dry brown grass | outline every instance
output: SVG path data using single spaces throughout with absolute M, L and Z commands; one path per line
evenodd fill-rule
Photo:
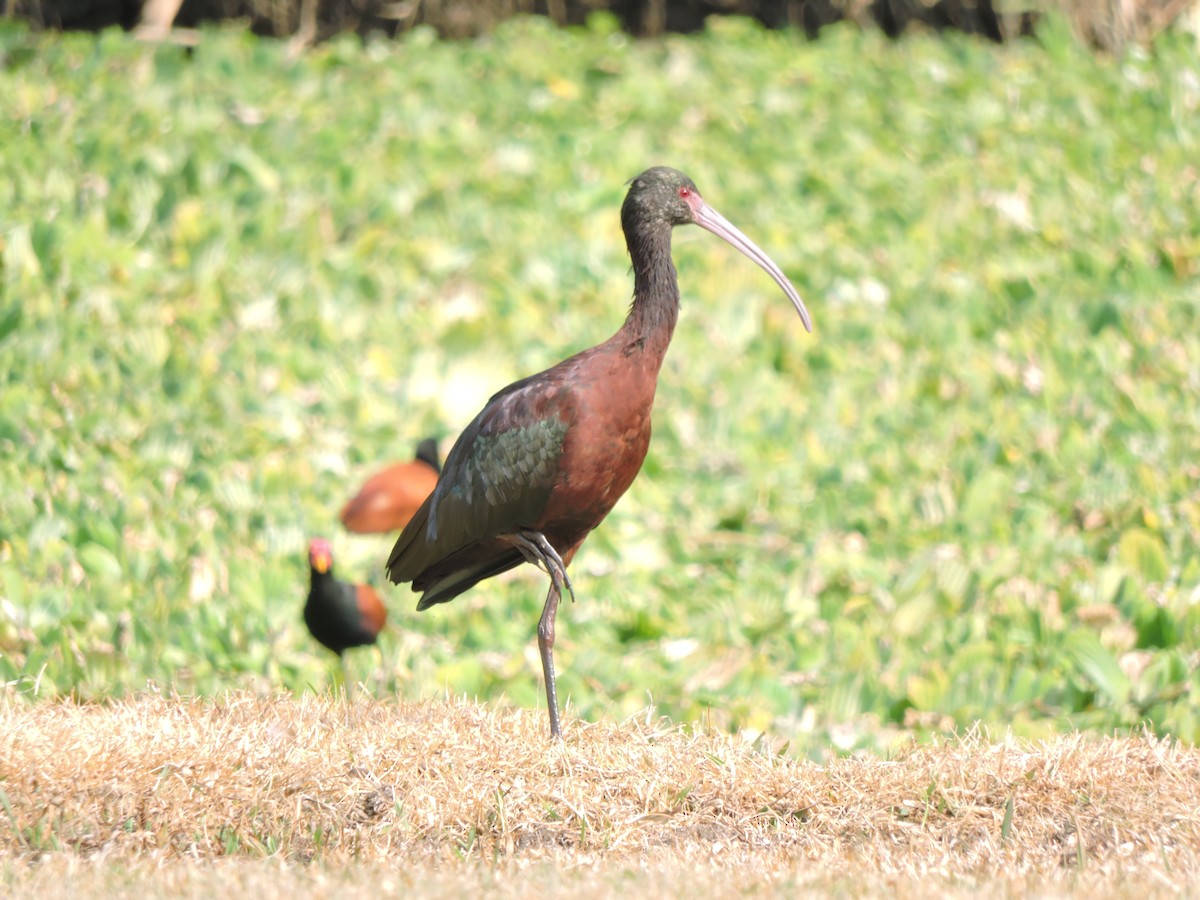
M 657 723 L 590 724 L 567 720 L 565 744 L 553 744 L 539 711 L 497 711 L 466 701 L 420 705 L 236 694 L 218 702 L 154 696 L 104 705 L 32 705 L 9 697 L 0 708 L 0 890 L 42 896 L 95 893 L 176 896 L 366 894 L 552 893 L 565 887 L 589 897 L 641 891 L 686 883 L 699 896 L 774 889 L 1002 894 L 1033 889 L 1175 894 L 1200 881 L 1200 750 L 1149 737 L 1098 739 L 1072 734 L 1038 746 L 974 735 L 907 750 L 894 759 L 834 759 L 824 765 L 770 755 L 726 735 L 695 733 Z

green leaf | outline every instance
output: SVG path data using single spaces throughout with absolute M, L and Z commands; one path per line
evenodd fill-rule
M 99 544 L 90 542 L 81 546 L 77 554 L 78 561 L 88 575 L 94 578 L 118 580 L 122 574 L 122 567 L 113 553 Z
M 22 311 L 19 304 L 13 303 L 9 308 L 0 312 L 0 345 L 12 333 L 19 327 L 22 321 Z
M 3 597 L 15 607 L 19 608 L 24 605 L 25 593 L 24 583 L 20 573 L 14 566 L 6 564 L 0 567 L 0 587 L 3 591 Z
M 1136 528 L 1127 531 L 1122 535 L 1118 547 L 1118 559 L 1148 582 L 1157 583 L 1165 582 L 1169 574 L 1169 565 L 1164 546 L 1161 540 L 1153 533 L 1144 529 Z
M 279 189 L 281 181 L 280 176 L 273 167 L 249 147 L 243 145 L 234 148 L 231 157 L 231 163 L 233 168 L 241 170 L 265 192 L 269 194 L 275 192 Z
M 968 483 L 960 508 L 959 515 L 969 529 L 979 530 L 981 526 L 991 522 L 1006 506 L 1012 495 L 1012 485 L 1010 476 L 1002 469 L 988 468 Z
M 1080 630 L 1069 633 L 1065 643 L 1066 652 L 1082 675 L 1115 704 L 1122 705 L 1128 701 L 1131 689 L 1130 681 L 1112 654 L 1102 646 L 1097 637 L 1091 632 Z
M 914 674 L 907 679 L 905 687 L 908 700 L 916 709 L 924 711 L 936 711 L 943 708 L 948 684 L 948 679 L 944 670 L 939 666 L 934 666 L 924 674 L 918 675 Z

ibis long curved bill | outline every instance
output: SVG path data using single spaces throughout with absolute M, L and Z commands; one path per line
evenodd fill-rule
M 687 200 L 693 211 L 694 223 L 723 239 L 755 262 L 770 275 L 788 297 L 800 316 L 807 331 L 812 333 L 812 325 L 810 316 L 801 297 L 780 269 L 767 254 L 737 228 L 696 194 L 692 194 Z

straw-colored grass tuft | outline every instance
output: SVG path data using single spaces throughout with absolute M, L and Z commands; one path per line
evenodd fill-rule
M 882 885 L 890 879 L 1046 879 L 1091 871 L 1093 877 L 1156 878 L 1165 887 L 1200 877 L 1200 750 L 1147 736 L 1100 739 L 1074 735 L 1035 746 L 973 734 L 907 750 L 896 759 L 841 758 L 822 765 L 763 752 L 733 737 L 643 721 L 595 725 L 568 719 L 564 744 L 549 740 L 543 711 L 496 710 L 467 701 L 416 704 L 237 694 L 215 701 L 156 696 L 99 705 L 0 703 L 0 856 L 22 865 L 61 857 L 134 867 L 153 860 L 273 857 L 282 862 L 396 864 L 464 876 L 464 865 L 585 867 L 657 864 L 752 872 L 755 878 L 799 877 L 799 872 L 852 873 Z

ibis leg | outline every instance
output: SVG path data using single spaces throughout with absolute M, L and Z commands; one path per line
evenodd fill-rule
M 559 554 L 541 532 L 525 529 L 521 531 L 501 536 L 522 553 L 526 560 L 549 573 L 551 584 L 537 630 L 539 651 L 543 668 L 552 736 L 561 739 L 561 729 L 558 709 L 553 651 L 555 640 L 555 619 L 563 588 L 569 592 L 574 602 L 575 596 L 566 568 Z
M 553 656 L 553 649 L 555 641 L 555 622 L 557 609 L 561 595 L 560 581 L 552 576 L 551 584 L 537 630 L 539 650 L 544 673 L 551 732 L 552 737 L 561 739 L 561 730 L 556 689 L 556 680 Z

